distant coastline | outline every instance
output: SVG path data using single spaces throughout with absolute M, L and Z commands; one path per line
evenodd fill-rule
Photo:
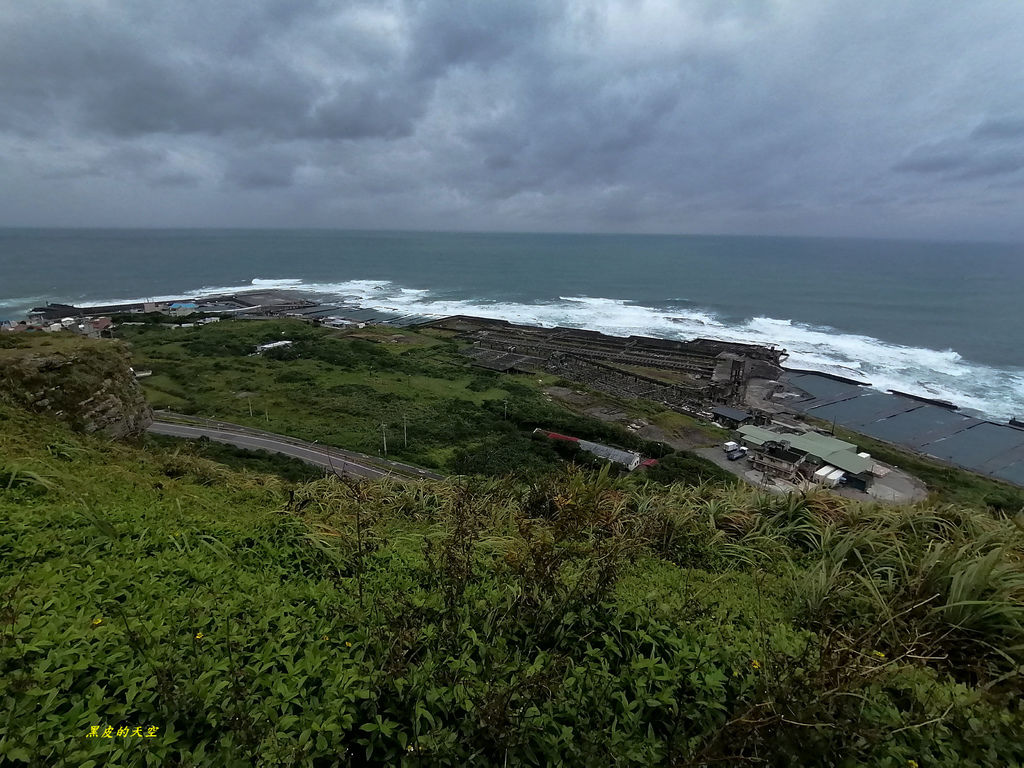
M 790 238 L 596 235 L 218 230 L 38 231 L 0 233 L 0 262 L 5 269 L 0 318 L 10 318 L 50 299 L 85 304 L 236 293 L 249 290 L 288 289 L 321 303 L 341 302 L 371 311 L 438 316 L 465 313 L 545 326 L 564 325 L 620 335 L 638 334 L 674 339 L 707 336 L 748 343 L 777 343 L 789 349 L 791 365 L 869 381 L 875 386 L 957 403 L 961 408 L 1002 420 L 1024 416 L 1024 310 L 1015 287 L 1024 284 L 1024 248 L 1013 246 Z

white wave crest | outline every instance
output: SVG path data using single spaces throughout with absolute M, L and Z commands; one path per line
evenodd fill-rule
M 642 335 L 683 339 L 699 337 L 783 347 L 789 352 L 788 366 L 852 376 L 883 389 L 892 389 L 947 400 L 1000 421 L 1024 413 L 1024 369 L 995 367 L 968 361 L 953 349 L 938 350 L 894 344 L 872 337 L 806 325 L 789 319 L 758 317 L 736 324 L 727 324 L 710 312 L 683 308 L 671 313 L 625 300 L 604 297 L 562 296 L 556 301 L 533 303 L 432 298 L 430 291 L 406 289 L 387 283 L 362 295 L 361 305 L 427 315 L 475 314 L 529 324 L 586 328 L 616 335 Z M 350 283 L 337 286 L 316 286 L 326 294 L 353 296 Z
M 405 287 L 386 280 L 355 280 L 336 282 L 306 282 L 298 278 L 255 278 L 248 284 L 233 286 L 209 286 L 183 293 L 191 298 L 256 290 L 292 290 L 315 295 L 323 301 L 337 300 L 368 308 L 384 309 L 400 313 L 439 316 L 459 314 L 477 315 L 549 327 L 558 325 L 591 329 L 614 335 L 640 335 L 684 339 L 699 337 L 784 347 L 789 353 L 788 366 L 849 375 L 879 387 L 945 399 L 998 420 L 1024 415 L 1024 368 L 994 367 L 966 360 L 955 351 L 900 345 L 864 335 L 845 333 L 784 318 L 754 317 L 739 323 L 727 323 L 710 311 L 686 307 L 654 308 L 615 298 L 564 295 L 555 300 L 530 303 L 494 300 L 440 298 L 429 290 Z M 168 301 L 183 297 L 179 295 L 92 301 L 93 305 L 149 300 Z

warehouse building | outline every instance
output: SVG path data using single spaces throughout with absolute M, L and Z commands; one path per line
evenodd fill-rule
M 632 471 L 644 463 L 640 454 L 589 441 L 544 430 L 538 428 L 534 430 L 534 435 L 541 435 L 552 440 L 559 440 L 574 443 L 582 450 L 605 460 L 625 466 L 628 470 Z M 647 465 L 651 464 L 648 459 Z
M 841 483 L 860 490 L 866 490 L 872 482 L 875 464 L 868 455 L 859 453 L 855 445 L 831 436 L 811 432 L 799 434 L 785 434 L 754 426 L 746 425 L 737 429 L 741 442 L 750 448 L 750 460 L 752 465 L 770 474 L 779 475 L 791 480 L 801 477 L 814 480 L 830 486 Z M 826 467 L 830 471 L 823 473 L 819 472 Z
M 752 413 L 727 406 L 717 406 L 711 409 L 711 413 L 717 422 L 729 429 L 735 429 L 752 421 L 754 417 Z

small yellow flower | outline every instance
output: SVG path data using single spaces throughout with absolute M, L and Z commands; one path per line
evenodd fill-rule
M 348 641 L 346 641 L 345 644 L 346 647 L 351 647 L 352 645 L 352 643 Z
M 323 635 L 322 637 L 323 641 L 327 641 L 329 640 L 329 636 L 327 635 Z
M 754 659 L 755 660 L 751 660 L 751 667 L 756 670 L 760 669 L 761 667 L 760 663 L 758 660 Z
M 202 638 L 203 640 L 204 634 L 202 632 L 198 632 L 197 634 L 196 632 L 195 639 L 201 640 Z
M 873 654 L 876 658 L 885 660 L 884 659 L 886 658 L 886 654 L 882 652 L 875 650 L 877 651 L 873 651 Z
M 103 619 L 98 617 L 93 619 L 91 623 L 92 623 L 93 626 L 98 626 L 103 623 Z
M 912 759 L 908 759 L 906 763 L 907 767 L 908 768 L 919 768 L 917 761 L 916 761 Z

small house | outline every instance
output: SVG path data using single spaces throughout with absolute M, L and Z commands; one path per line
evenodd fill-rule
M 820 478 L 833 486 L 841 481 L 846 485 L 865 491 L 873 479 L 874 463 L 871 458 L 860 455 L 854 445 L 831 436 L 813 432 L 785 434 L 750 425 L 743 425 L 737 431 L 742 442 L 751 448 L 750 462 L 755 465 L 763 464 L 766 471 L 773 471 L 778 445 L 784 448 L 787 457 L 798 456 L 800 461 L 789 460 L 779 465 L 778 472 L 788 477 L 796 473 L 818 481 L 818 470 L 831 466 L 831 471 Z
M 92 338 L 111 338 L 113 335 L 113 330 L 114 326 L 110 317 L 87 318 L 80 327 L 81 332 L 85 335 Z
M 727 406 L 718 406 L 710 410 L 717 422 L 728 429 L 735 429 L 742 425 L 746 424 L 753 421 L 754 417 L 751 413 Z
M 169 312 L 175 316 L 184 316 L 198 312 L 198 305 L 194 302 L 175 302 L 169 305 Z

